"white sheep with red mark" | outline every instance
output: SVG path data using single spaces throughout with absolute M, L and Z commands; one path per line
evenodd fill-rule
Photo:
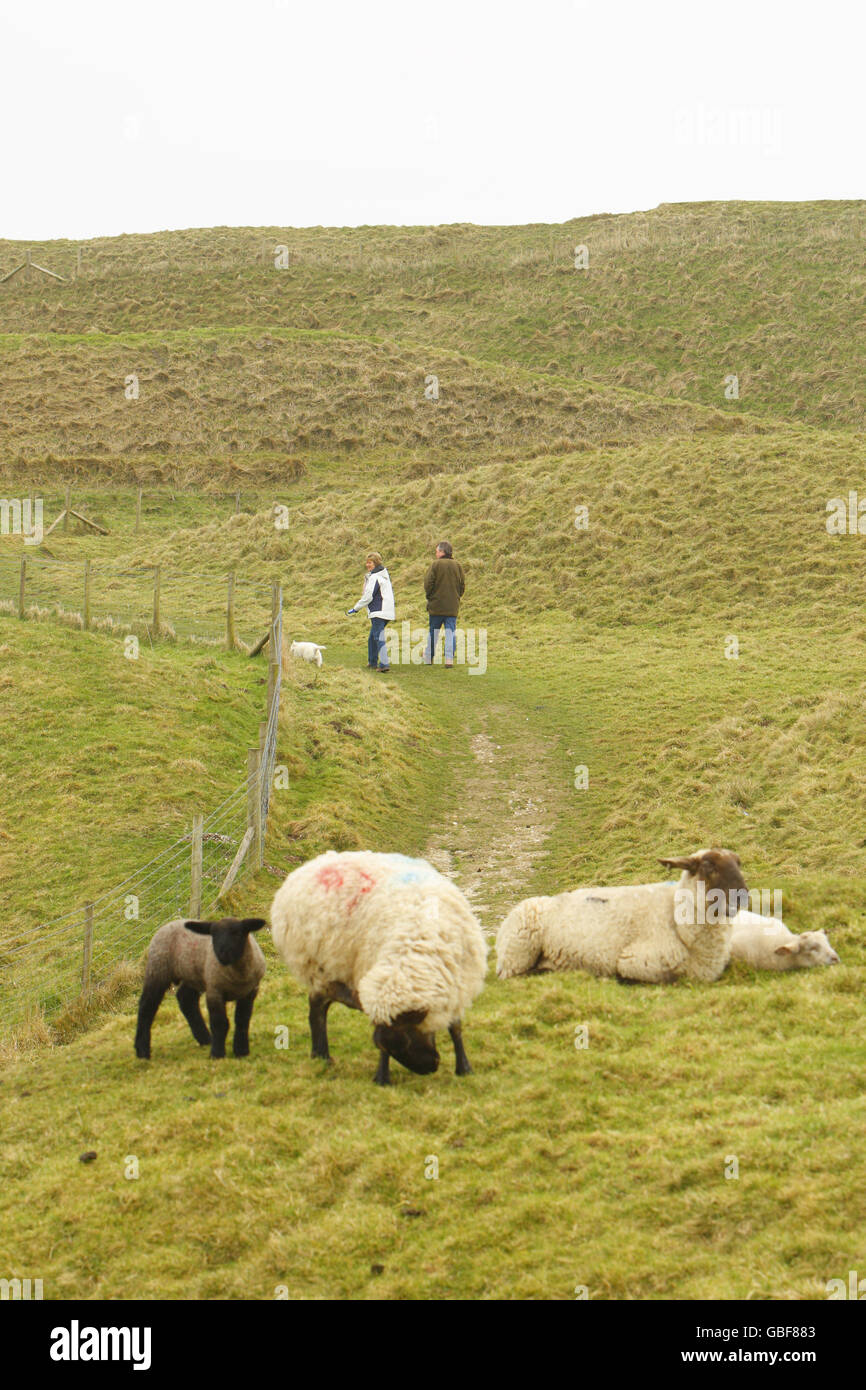
M 312 1056 L 328 1060 L 327 1011 L 334 1001 L 365 1012 L 374 1025 L 373 1040 L 380 1052 L 376 1084 L 388 1085 L 390 1056 L 420 1075 L 436 1071 L 439 1059 L 435 1044 L 435 1031 L 447 1027 L 453 1041 L 458 1076 L 471 1071 L 462 1043 L 461 1024 L 465 1011 L 482 989 L 486 972 L 487 948 L 481 928 L 461 890 L 424 860 L 367 851 L 327 852 L 293 871 L 275 895 L 271 910 L 271 930 L 275 946 L 291 972 L 308 990 Z
M 731 959 L 740 960 L 758 970 L 785 971 L 839 963 L 839 956 L 831 946 L 825 932 L 820 930 L 792 933 L 780 919 L 740 910 L 733 919 Z

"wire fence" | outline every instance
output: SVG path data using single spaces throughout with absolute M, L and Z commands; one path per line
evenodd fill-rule
M 196 917 L 211 913 L 242 870 L 261 866 L 276 759 L 278 720 L 281 690 L 282 596 L 276 589 L 270 617 L 268 719 L 262 726 L 259 746 L 248 753 L 246 778 L 207 816 L 194 818 L 192 830 L 134 873 L 86 904 L 17 936 L 0 954 L 0 1035 L 15 1031 L 35 1018 L 50 1019 L 109 980 L 123 963 L 134 964 L 159 925 L 180 916 Z
M 130 568 L 96 561 L 62 561 L 34 555 L 0 555 L 0 613 L 28 620 L 55 620 L 80 629 L 144 638 L 230 646 L 249 646 L 266 631 L 271 612 L 272 585 L 231 575 L 218 576 L 175 571 L 160 565 Z

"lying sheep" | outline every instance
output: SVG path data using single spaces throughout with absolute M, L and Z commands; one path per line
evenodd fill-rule
M 226 918 L 210 922 L 179 919 L 164 924 L 154 935 L 148 951 L 135 1040 L 136 1056 L 149 1060 L 152 1022 L 169 985 L 177 983 L 177 1002 L 198 1044 L 211 1044 L 212 1058 L 224 1058 L 228 1025 L 225 1001 L 236 1000 L 233 1053 L 237 1058 L 249 1054 L 249 1027 L 256 995 L 266 967 L 262 950 L 250 934 L 267 925 L 264 919 Z M 210 1025 L 210 1032 L 202 1017 L 199 1002 L 202 991 L 206 994 Z
M 291 656 L 310 662 L 314 662 L 319 669 L 323 664 L 322 653 L 326 648 L 312 642 L 304 641 L 292 641 L 289 650 Z
M 777 918 L 763 916 L 746 910 L 741 910 L 734 916 L 730 958 L 742 961 L 756 969 L 782 971 L 839 963 L 839 957 L 830 944 L 825 932 L 820 930 L 794 934 Z
M 437 1029 L 447 1027 L 454 1046 L 457 1075 L 472 1071 L 462 1041 L 461 1023 L 464 1011 L 481 990 L 485 978 L 487 949 L 482 930 L 460 890 L 426 862 L 395 854 L 329 851 L 292 872 L 274 897 L 271 913 L 273 943 L 289 968 L 309 992 L 309 1016 L 313 1057 L 330 1060 L 326 1014 L 334 1001 L 365 1012 L 374 1025 L 373 1041 L 380 1051 L 375 1083 L 388 1085 L 391 1056 L 416 1074 L 435 1073 L 440 1059 L 434 1042 Z
M 741 903 L 749 900 L 738 857 L 724 849 L 707 849 L 685 858 L 661 859 L 663 865 L 683 869 L 679 882 L 581 889 L 552 896 L 527 899 L 512 910 L 501 925 L 497 937 L 497 974 L 502 978 L 544 971 L 583 969 L 599 976 L 614 976 L 628 981 L 667 982 L 683 977 L 710 982 L 719 978 L 730 960 L 731 919 Z

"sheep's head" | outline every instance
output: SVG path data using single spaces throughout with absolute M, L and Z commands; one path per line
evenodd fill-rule
M 840 958 L 830 945 L 829 941 L 824 931 L 810 931 L 799 934 L 795 941 L 787 943 L 777 948 L 775 954 L 782 956 L 791 956 L 795 958 L 794 963 L 797 967 L 803 968 L 840 963 Z
M 213 921 L 199 921 L 187 920 L 184 924 L 187 929 L 198 934 L 210 936 L 214 952 L 220 964 L 224 966 L 230 966 L 239 962 L 244 953 L 250 933 L 258 931 L 266 925 L 266 920 L 257 918 L 245 919 L 225 918 Z
M 415 1010 L 402 1013 L 387 1024 L 378 1024 L 374 1029 L 373 1042 L 409 1070 L 417 1074 L 432 1074 L 438 1069 L 439 1056 L 435 1043 L 435 1034 L 423 1031 L 421 1026 L 427 1015 L 427 1010 Z
M 727 905 L 727 918 L 733 918 L 738 910 L 748 908 L 748 889 L 741 870 L 740 859 L 735 853 L 724 849 L 706 849 L 691 856 L 680 858 L 664 858 L 660 860 L 663 865 L 687 871 L 694 878 L 704 881 L 707 893 L 714 890 L 722 894 Z

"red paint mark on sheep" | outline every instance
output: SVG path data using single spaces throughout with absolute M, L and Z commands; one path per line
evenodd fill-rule
M 369 874 L 365 871 L 361 870 L 358 875 L 364 882 L 358 887 L 356 892 L 347 905 L 348 912 L 352 913 L 363 895 L 367 893 L 375 886 L 376 880 Z
M 359 870 L 353 875 L 348 875 L 334 865 L 326 865 L 316 872 L 316 882 L 327 892 L 345 888 L 352 893 L 346 904 L 347 914 L 352 914 L 363 896 L 376 886 L 376 879 L 364 870 Z M 350 881 L 346 882 L 348 876 Z

